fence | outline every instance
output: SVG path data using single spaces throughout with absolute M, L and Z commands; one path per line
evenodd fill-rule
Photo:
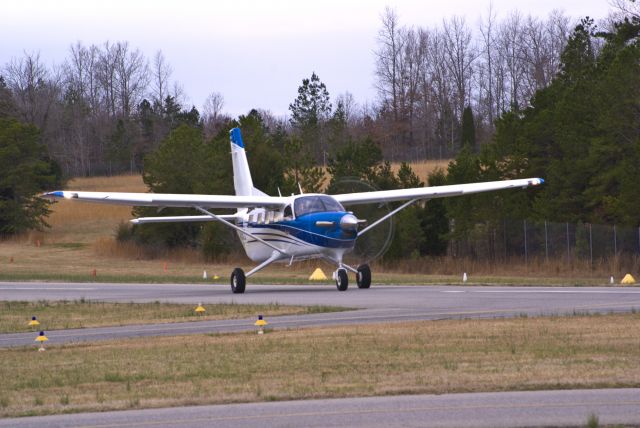
M 452 240 L 449 247 L 450 256 L 471 258 L 475 260 L 502 263 L 519 258 L 525 264 L 542 261 L 558 261 L 569 264 L 580 263 L 587 263 L 592 267 L 613 261 L 628 260 L 635 266 L 640 255 L 640 228 L 634 228 L 606 225 L 541 222 L 533 222 L 525 220 L 506 220 L 497 226 L 488 224 L 479 225 L 471 232 L 462 238 Z

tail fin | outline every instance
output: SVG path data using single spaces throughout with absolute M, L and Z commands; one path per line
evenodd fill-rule
M 230 132 L 231 148 L 232 162 L 234 178 L 234 186 L 236 195 L 241 196 L 266 196 L 266 194 L 255 188 L 254 188 L 246 155 L 240 129 L 238 128 L 233 128 Z

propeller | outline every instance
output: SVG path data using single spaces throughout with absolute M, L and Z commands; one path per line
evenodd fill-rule
M 383 256 L 390 246 L 395 230 L 393 216 L 388 220 L 383 222 L 357 239 L 354 250 L 345 256 L 345 263 L 357 265 L 363 263 L 370 263 Z M 391 208 L 386 204 L 367 204 L 348 207 L 354 211 L 343 216 L 340 221 L 340 228 L 346 233 L 356 233 L 364 227 L 368 219 L 377 220 L 390 212 Z M 332 185 L 332 193 L 342 193 L 365 192 L 378 190 L 365 181 L 355 178 L 345 178 Z
M 345 214 L 340 220 L 340 228 L 344 231 L 351 231 L 349 232 L 357 231 L 359 223 L 360 223 L 357 217 L 352 214 Z

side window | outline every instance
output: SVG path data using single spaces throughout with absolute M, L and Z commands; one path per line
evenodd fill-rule
M 293 217 L 292 209 L 290 205 L 287 205 L 284 210 L 284 216 L 285 220 L 292 219 Z

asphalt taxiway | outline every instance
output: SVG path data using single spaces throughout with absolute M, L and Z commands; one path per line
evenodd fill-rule
M 333 285 L 260 285 L 250 284 L 244 294 L 234 296 L 227 286 L 196 284 L 140 284 L 66 283 L 6 283 L 0 283 L 0 300 L 34 301 L 41 300 L 88 300 L 118 302 L 151 302 L 155 301 L 197 304 L 224 303 L 273 303 L 297 305 L 320 305 L 343 306 L 354 310 L 339 312 L 273 317 L 269 318 L 269 327 L 275 329 L 404 321 L 476 318 L 627 312 L 640 309 L 640 288 L 632 287 L 516 287 L 494 286 L 376 286 L 366 290 L 351 288 L 345 292 L 338 292 Z M 253 330 L 255 317 L 246 319 L 152 324 L 48 331 L 49 344 L 115 339 L 120 338 L 186 334 L 235 332 Z M 0 334 L 0 347 L 21 346 L 33 343 L 33 333 Z
M 368 427 L 479 427 L 586 426 L 590 418 L 596 417 L 600 425 L 637 426 L 640 416 L 640 389 L 610 389 L 602 390 L 540 391 L 373 397 L 235 404 L 59 415 L 0 420 L 0 427 L 28 428 L 45 426 L 62 428 L 75 427 L 97 428 L 136 427 L 140 426 L 199 428 L 203 426 L 228 427 Z

